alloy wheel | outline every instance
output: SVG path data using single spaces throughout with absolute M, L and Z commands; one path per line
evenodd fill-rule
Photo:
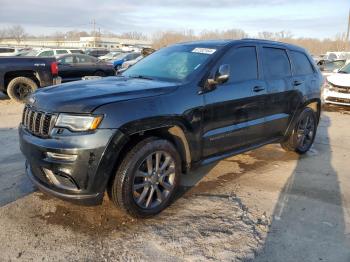
M 300 120 L 297 131 L 297 141 L 298 145 L 301 150 L 305 150 L 307 148 L 312 144 L 315 133 L 315 122 L 313 117 L 309 115 L 307 115 L 302 119 Z
M 171 193 L 175 187 L 175 161 L 171 155 L 164 151 L 156 151 L 147 156 L 141 163 L 137 169 L 136 173 L 134 177 L 133 188 L 133 194 L 134 200 L 139 207 L 146 209 L 152 209 L 160 205 L 170 197 Z

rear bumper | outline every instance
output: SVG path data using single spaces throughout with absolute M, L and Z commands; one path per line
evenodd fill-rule
M 62 78 L 58 76 L 54 78 L 53 79 L 53 85 L 57 85 L 62 83 Z

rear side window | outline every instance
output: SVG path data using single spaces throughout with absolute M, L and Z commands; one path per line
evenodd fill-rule
M 265 78 L 270 79 L 278 79 L 283 78 L 289 76 L 291 76 L 291 70 L 289 60 L 286 51 L 282 49 L 264 47 L 263 50 L 263 64 L 265 76 Z
M 11 53 L 15 51 L 14 49 L 10 48 L 0 48 L 0 53 Z
M 70 50 L 71 53 L 78 54 L 82 54 L 83 53 L 82 50 Z
M 240 47 L 230 50 L 225 56 L 221 64 L 229 64 L 231 69 L 230 74 L 230 78 L 229 82 L 238 82 L 250 80 L 254 80 L 258 78 L 258 67 L 257 62 L 256 47 Z
M 306 55 L 300 52 L 292 51 L 290 51 L 292 62 L 293 60 L 294 69 L 294 73 L 297 75 L 306 75 L 314 73 L 313 68 L 309 60 L 306 56 Z
M 80 63 L 94 63 L 98 60 L 94 58 L 95 57 L 83 56 L 77 56 L 77 62 Z
M 56 50 L 56 54 L 66 54 L 69 52 L 66 50 Z
M 54 56 L 54 52 L 50 50 L 51 51 L 45 51 L 41 52 L 38 56 L 41 57 L 50 57 Z

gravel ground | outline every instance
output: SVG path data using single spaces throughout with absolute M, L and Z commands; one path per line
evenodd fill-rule
M 106 197 L 102 206 L 92 207 L 77 206 L 48 196 L 36 191 L 24 175 L 24 160 L 18 149 L 17 132 L 22 107 L 0 96 L 0 116 L 2 120 L 0 127 L 0 240 L 0 261 L 7 261 L 153 261 L 346 261 L 350 261 L 349 240 L 349 230 L 350 180 L 348 164 L 350 144 L 350 115 L 346 108 L 328 107 L 323 115 L 315 145 L 309 153 L 301 157 L 284 151 L 277 145 L 270 145 L 251 152 L 226 159 L 216 164 L 204 167 L 182 178 L 182 185 L 175 203 L 157 217 L 145 220 L 132 219 L 117 210 Z

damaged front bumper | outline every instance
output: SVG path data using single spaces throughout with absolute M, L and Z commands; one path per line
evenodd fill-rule
M 114 166 L 118 153 L 118 146 L 124 138 L 123 133 L 115 129 L 102 129 L 86 134 L 75 134 L 71 136 L 59 136 L 47 138 L 42 138 L 35 136 L 26 130 L 24 126 L 20 125 L 19 130 L 20 148 L 26 159 L 26 173 L 31 180 L 38 188 L 47 193 L 59 198 L 81 204 L 90 205 L 100 204 L 102 202 L 105 190 L 109 179 L 113 171 Z
M 350 106 L 350 88 L 348 88 L 349 92 L 348 93 L 344 92 L 338 92 L 333 90 L 325 89 L 324 88 L 323 95 L 323 99 L 325 103 L 329 103 L 333 104 Z

